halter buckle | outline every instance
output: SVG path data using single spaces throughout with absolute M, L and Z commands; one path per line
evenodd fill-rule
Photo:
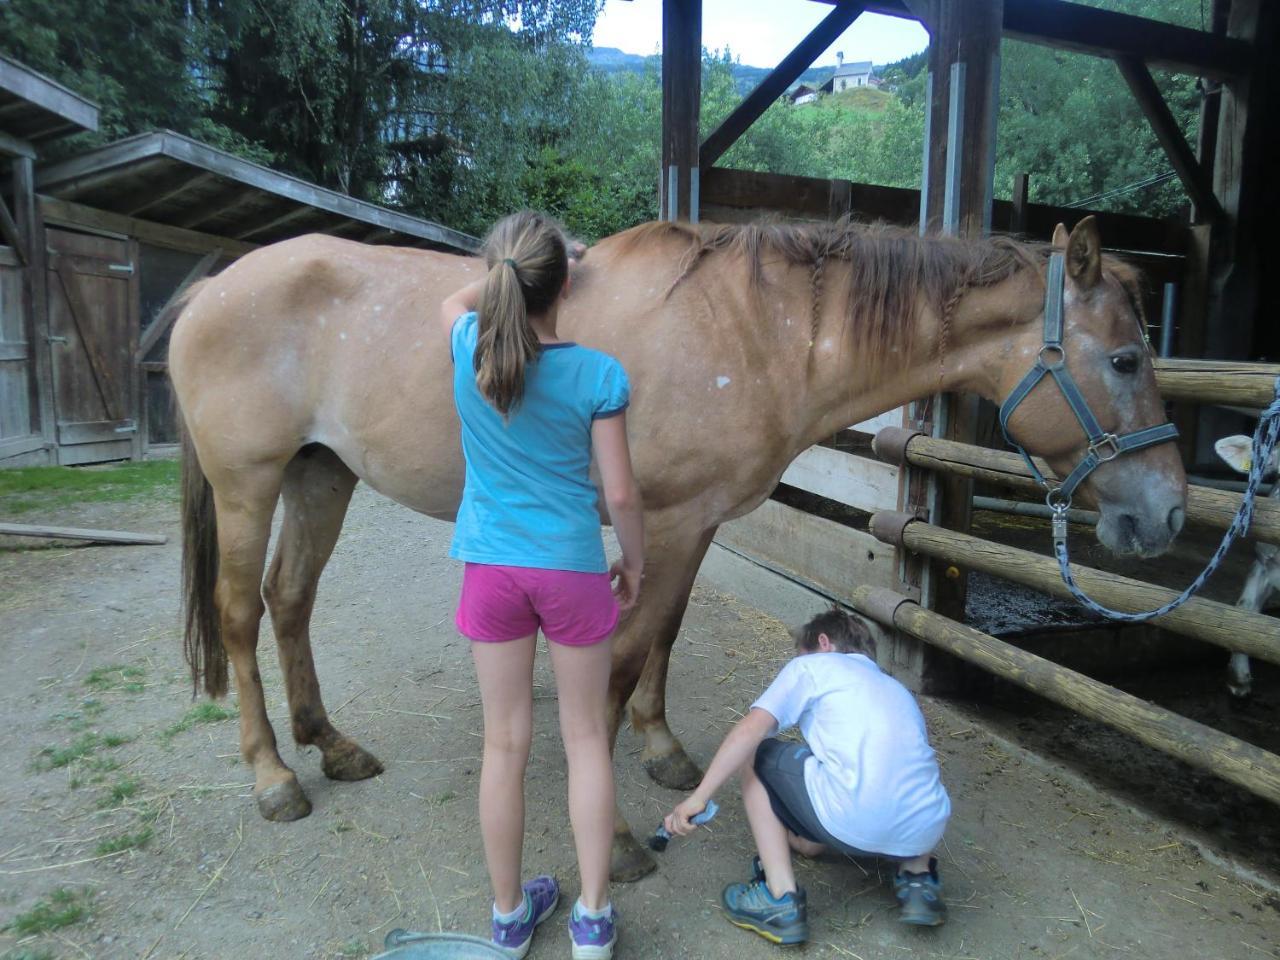
M 1038 362 L 1048 370 L 1060 369 L 1065 365 L 1066 359 L 1065 349 L 1061 344 L 1051 343 L 1045 343 L 1038 352 Z M 1046 360 L 1046 353 L 1056 355 L 1056 359 L 1051 362 Z
M 1119 439 L 1114 433 L 1107 433 L 1097 440 L 1089 444 L 1088 448 L 1101 464 L 1114 459 L 1122 452 Z
M 1061 488 L 1056 487 L 1049 490 L 1046 496 L 1046 503 L 1052 511 L 1051 524 L 1052 538 L 1055 544 L 1065 543 L 1068 533 L 1067 525 L 1068 521 L 1068 512 L 1071 502 L 1071 495 L 1062 493 Z

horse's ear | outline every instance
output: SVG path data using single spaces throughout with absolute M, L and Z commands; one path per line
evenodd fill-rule
M 1053 233 L 1051 244 L 1053 248 L 1057 249 L 1066 250 L 1068 243 L 1069 236 L 1064 224 L 1060 222 L 1056 226 Z
M 1071 232 L 1066 244 L 1066 264 L 1068 274 L 1078 287 L 1087 290 L 1093 288 L 1101 279 L 1101 245 L 1096 220 L 1092 215 L 1081 220 Z

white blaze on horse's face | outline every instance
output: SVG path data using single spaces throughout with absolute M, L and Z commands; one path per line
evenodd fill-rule
M 1094 218 L 1085 218 L 1068 237 L 1061 225 L 1054 237 L 1055 246 L 1066 248 L 1063 345 L 1067 367 L 1104 432 L 1123 435 L 1167 422 L 1155 379 L 1150 350 L 1140 319 L 1133 284 L 1123 265 L 1103 261 Z M 1079 489 L 1101 512 L 1096 535 L 1107 548 L 1118 555 L 1156 556 L 1167 549 L 1185 521 L 1186 480 L 1176 444 L 1169 442 L 1122 454 L 1098 467 Z M 1086 434 L 1061 393 L 1046 376 L 1014 414 L 1009 425 L 1029 450 L 1044 457 L 1060 477 L 1067 475 L 1089 451 Z M 1038 335 L 1042 329 L 1042 319 L 1033 324 Z

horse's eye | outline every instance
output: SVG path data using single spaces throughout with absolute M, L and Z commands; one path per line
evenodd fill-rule
M 1117 373 L 1124 374 L 1134 374 L 1138 368 L 1138 357 L 1132 354 L 1122 354 L 1110 358 L 1112 367 Z

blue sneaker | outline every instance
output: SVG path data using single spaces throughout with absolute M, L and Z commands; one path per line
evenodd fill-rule
M 528 954 L 535 929 L 556 910 L 559 900 L 558 883 L 553 877 L 542 875 L 525 882 L 522 886 L 524 893 L 524 910 L 515 921 L 503 922 L 495 918 L 492 922 L 492 943 L 508 957 L 521 960 Z
M 595 918 L 584 915 L 580 910 L 580 903 L 576 903 L 570 915 L 568 924 L 572 945 L 572 960 L 611 960 L 617 939 L 616 921 L 618 916 L 611 904 L 607 916 Z
M 894 879 L 894 893 L 901 906 L 899 921 L 907 924 L 925 926 L 939 926 L 946 922 L 947 908 L 943 900 L 936 859 L 930 859 L 930 871 L 922 873 L 898 872 Z
M 775 898 L 769 890 L 760 870 L 760 876 L 747 883 L 738 883 L 727 886 L 722 893 L 722 904 L 731 923 L 755 933 L 776 944 L 798 944 L 807 941 L 808 935 L 806 894 L 802 889 Z

